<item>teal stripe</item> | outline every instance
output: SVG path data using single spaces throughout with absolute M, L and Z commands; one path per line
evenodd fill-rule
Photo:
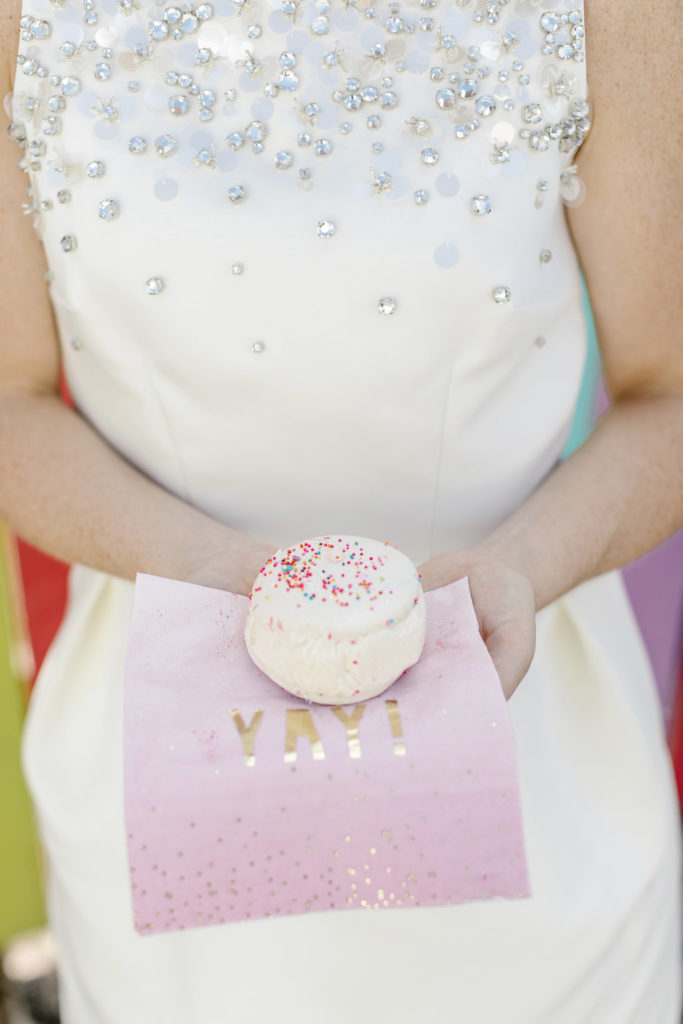
M 565 459 L 584 443 L 591 434 L 594 421 L 594 410 L 601 369 L 601 363 L 595 328 L 595 323 L 584 276 L 581 271 L 582 301 L 584 314 L 588 331 L 588 344 L 586 362 L 570 436 L 561 457 Z

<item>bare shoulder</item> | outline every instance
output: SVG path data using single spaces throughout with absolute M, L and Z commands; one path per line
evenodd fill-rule
M 59 383 L 60 354 L 55 322 L 46 283 L 46 253 L 30 216 L 26 216 L 30 182 L 19 161 L 21 153 L 16 141 L 6 133 L 8 111 L 3 111 L 0 138 L 0 237 L 3 241 L 0 251 L 0 278 L 4 284 L 0 292 L 0 319 L 3 329 L 0 339 L 0 406 L 5 396 L 15 392 L 58 393 Z M 0 99 L 13 89 L 20 38 L 21 0 L 0 0 L 0 15 L 4 30 L 0 36 Z
M 647 4 L 639 0 L 584 0 L 585 43 L 588 86 L 593 103 L 602 105 L 602 98 L 626 89 L 631 97 L 638 93 L 642 103 L 650 104 L 652 100 L 651 90 L 643 80 L 635 77 L 647 70 L 650 74 L 656 69 L 658 81 L 671 87 L 680 86 L 681 73 L 677 42 L 683 23 L 683 6 L 679 0 L 648 0 Z M 618 112 L 618 105 L 610 104 L 600 113 L 607 118 Z
M 683 389 L 683 311 L 678 277 L 683 236 L 680 196 L 680 154 L 683 141 L 680 119 L 670 114 L 683 85 L 678 43 L 683 25 L 683 5 L 677 0 L 585 0 L 585 59 L 592 125 L 574 160 L 585 185 L 585 200 L 565 212 L 585 276 L 594 312 L 608 390 L 611 396 Z
M 22 0 L 0 0 L 0 24 L 4 27 L 0 35 L 0 73 L 2 77 L 1 87 L 3 95 L 12 88 L 16 67 L 16 60 L 20 35 L 20 22 L 22 6 Z

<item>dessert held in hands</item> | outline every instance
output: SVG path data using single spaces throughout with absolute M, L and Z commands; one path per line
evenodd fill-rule
M 245 632 L 246 647 L 254 663 L 281 688 L 310 702 L 335 705 L 356 703 L 379 695 L 420 658 L 426 635 L 426 606 L 419 574 L 411 559 L 387 542 L 351 535 L 330 535 L 308 539 L 286 549 L 279 549 L 260 570 L 252 588 Z

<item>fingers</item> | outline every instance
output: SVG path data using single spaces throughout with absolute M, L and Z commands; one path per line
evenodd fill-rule
M 509 700 L 529 669 L 535 650 L 535 617 L 526 617 L 516 621 L 510 621 L 494 629 L 485 639 L 486 645 L 500 679 L 505 698 Z

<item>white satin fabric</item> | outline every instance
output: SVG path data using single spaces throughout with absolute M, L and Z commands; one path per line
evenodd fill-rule
M 82 4 L 24 0 L 25 25 L 11 110 L 36 150 L 28 170 L 67 379 L 77 407 L 110 444 L 156 481 L 222 521 L 278 546 L 333 531 L 391 540 L 417 563 L 445 549 L 477 542 L 516 508 L 554 466 L 567 440 L 586 356 L 579 272 L 562 205 L 572 194 L 571 154 L 552 133 L 535 149 L 520 131 L 571 122 L 570 104 L 586 97 L 586 62 L 561 58 L 540 24 L 543 10 L 534 0 L 500 2 L 498 21 L 474 17 L 496 5 L 405 0 L 396 8 L 304 0 L 294 22 L 279 0 L 216 1 L 209 17 L 183 39 L 156 39 L 147 55 L 135 51 L 165 8 L 94 0 L 95 22 L 86 24 Z M 514 724 L 532 899 L 370 913 L 350 910 L 267 919 L 142 938 L 133 931 L 124 837 L 122 755 L 123 666 L 134 584 L 76 564 L 71 570 L 68 611 L 36 682 L 22 740 L 22 759 L 47 854 L 49 916 L 59 945 L 63 1024 L 370 1024 L 375 1021 L 495 1024 L 678 1024 L 681 1005 L 680 838 L 676 793 L 653 674 L 619 572 L 591 579 L 539 612 L 535 661 L 508 705 Z M 225 135 L 256 121 L 267 128 L 263 152 L 226 146 Z M 467 96 L 439 107 L 435 90 L 458 89 L 464 79 L 496 102 L 488 116 Z M 216 94 L 212 120 L 199 121 L 199 95 L 172 78 L 182 71 Z M 298 88 L 268 97 L 265 82 L 280 81 L 283 53 L 294 53 Z M 359 111 L 343 99 L 372 84 L 399 97 L 392 107 L 366 93 Z M 154 143 L 163 133 L 175 136 L 177 151 L 161 157 Z M 105 221 L 97 211 L 107 198 L 117 201 L 120 215 Z M 369 168 L 391 175 L 391 188 L 376 190 Z M 472 196 L 488 195 L 492 212 L 473 214 Z M 167 100 L 184 94 L 190 112 L 173 115 Z M 244 69 L 249 50 L 262 62 L 261 77 Z M 244 201 L 231 204 L 225 193 L 237 184 L 247 189 Z M 338 43 L 345 67 L 321 64 Z M 209 69 L 195 63 L 197 46 L 214 54 Z M 583 7 L 558 0 L 556 12 L 580 15 Z M 198 153 L 213 146 L 216 166 L 200 165 Z M 293 166 L 277 170 L 273 154 L 285 150 Z M 390 316 L 377 311 L 382 296 L 397 302 Z M 430 136 L 417 135 L 413 118 L 429 120 Z M 318 236 L 319 220 L 335 223 L 333 237 Z M 129 139 L 145 138 L 147 151 L 132 154 Z M 164 290 L 150 295 L 145 281 L 161 277 Z M 421 149 L 438 150 L 437 164 L 423 163 Z M 381 61 L 367 56 L 379 40 L 386 47 Z M 333 151 L 316 155 L 316 140 L 327 138 Z M 493 290 L 509 287 L 509 302 L 495 302 Z M 97 159 L 106 167 L 99 178 L 86 170 Z M 303 107 L 314 101 L 321 109 L 311 122 Z M 96 64 L 109 62 L 109 78 L 97 78 Z M 398 33 L 392 15 L 416 25 Z M 455 125 L 479 120 L 459 139 Z M 84 44 L 68 57 L 63 43 Z

